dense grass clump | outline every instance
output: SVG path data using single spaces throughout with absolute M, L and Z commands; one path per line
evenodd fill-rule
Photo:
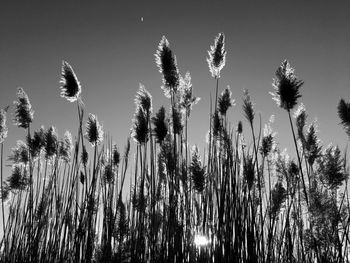
M 31 124 L 34 120 L 34 113 L 27 94 L 20 87 L 14 107 L 14 123 L 25 130 L 24 139 L 18 141 L 8 159 L 12 164 L 11 174 L 4 181 L 3 172 L 3 150 L 7 136 L 7 108 L 0 110 L 1 176 L 1 206 L 3 226 L 0 255 L 0 262 L 242 262 L 349 262 L 349 208 L 347 156 L 336 146 L 324 147 L 318 138 L 316 123 L 308 123 L 306 110 L 302 102 L 297 108 L 303 82 L 297 78 L 287 59 L 278 67 L 272 85 L 275 90 L 271 94 L 279 107 L 286 111 L 296 152 L 296 160 L 290 158 L 286 151 L 279 149 L 272 116 L 262 131 L 256 123 L 255 103 L 247 89 L 243 94 L 243 116 L 248 124 L 244 129 L 241 121 L 228 119 L 227 112 L 236 104 L 229 86 L 218 95 L 221 74 L 226 62 L 225 36 L 220 32 L 210 49 L 207 60 L 210 72 L 215 81 L 215 107 L 210 105 L 207 142 L 203 155 L 197 146 L 189 147 L 188 132 L 192 108 L 200 99 L 194 96 L 190 72 L 181 77 L 174 54 L 167 39 L 163 36 L 156 52 L 156 63 L 162 76 L 164 93 L 169 100 L 169 111 L 163 106 L 153 113 L 151 95 L 141 83 L 135 98 L 135 113 L 132 120 L 131 134 L 122 153 L 105 132 L 96 115 L 90 113 L 85 119 L 85 105 L 82 100 L 80 83 L 71 65 L 63 61 L 61 75 L 61 96 L 77 105 L 77 132 L 72 135 L 68 130 L 61 138 L 52 127 L 31 131 Z M 338 107 L 338 114 L 346 132 L 350 135 L 350 105 L 341 98 Z M 127 171 L 130 175 L 130 189 L 124 187 Z M 135 153 L 135 160 L 129 160 L 130 151 Z M 245 140 L 247 132 L 252 139 L 251 143 Z M 292 112 L 297 107 L 293 118 Z

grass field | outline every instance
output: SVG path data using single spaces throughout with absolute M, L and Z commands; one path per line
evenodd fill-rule
M 273 127 L 273 116 L 263 128 L 254 110 L 254 95 L 245 90 L 243 96 L 243 117 L 248 125 L 244 127 L 241 121 L 227 118 L 227 113 L 235 103 L 230 88 L 220 88 L 221 71 L 226 62 L 225 37 L 220 32 L 208 52 L 208 66 L 213 79 L 213 96 L 209 110 L 207 143 L 202 150 L 187 140 L 188 126 L 197 122 L 190 116 L 199 100 L 194 96 L 190 74 L 180 75 L 175 56 L 166 38 L 162 37 L 156 52 L 156 63 L 163 81 L 162 91 L 169 100 L 169 104 L 157 110 L 152 109 L 152 95 L 141 84 L 135 98 L 135 109 L 130 136 L 123 147 L 117 147 L 108 133 L 104 132 L 97 116 L 88 112 L 89 106 L 84 104 L 80 96 L 82 90 L 78 79 L 69 63 L 64 61 L 62 65 L 61 96 L 77 106 L 77 124 L 75 133 L 66 132 L 61 138 L 54 128 L 31 130 L 34 114 L 28 96 L 23 89 L 19 88 L 14 106 L 0 110 L 1 174 L 1 219 L 4 224 L 0 258 L 4 262 L 349 262 L 349 232 L 348 157 L 336 146 L 323 146 L 318 139 L 316 123 L 308 121 L 305 106 L 299 103 L 303 81 L 298 79 L 288 61 L 283 61 L 277 68 L 273 81 L 272 99 L 285 111 L 285 117 L 290 121 L 290 140 L 296 151 L 289 153 L 278 148 Z M 7 134 L 7 115 L 12 110 L 14 115 L 14 124 L 23 129 L 23 135 L 9 157 L 3 155 Z M 350 104 L 341 98 L 334 114 L 350 137 Z M 12 162 L 11 174 L 4 180 L 3 163 L 6 158 Z

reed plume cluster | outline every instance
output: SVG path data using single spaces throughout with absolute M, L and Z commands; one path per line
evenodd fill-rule
M 13 109 L 14 125 L 25 129 L 24 139 L 18 140 L 7 159 L 12 167 L 8 176 L 3 173 L 3 149 L 8 135 L 7 118 L 8 107 L 0 110 L 1 176 L 1 206 L 3 226 L 0 247 L 0 262 L 241 262 L 349 262 L 350 229 L 347 155 L 339 146 L 323 146 L 318 137 L 317 123 L 309 121 L 305 106 L 298 101 L 302 99 L 300 90 L 304 82 L 297 78 L 287 59 L 278 66 L 272 84 L 272 98 L 287 114 L 296 153 L 290 155 L 278 146 L 278 133 L 272 128 L 278 120 L 271 116 L 262 129 L 262 124 L 258 125 L 256 110 L 260 104 L 247 89 L 242 93 L 227 86 L 221 90 L 219 83 L 226 61 L 225 36 L 220 32 L 208 52 L 209 73 L 215 80 L 215 106 L 209 105 L 207 144 L 201 148 L 188 142 L 188 130 L 192 128 L 191 113 L 200 99 L 195 96 L 190 73 L 180 74 L 175 54 L 166 37 L 162 37 L 155 54 L 156 63 L 162 78 L 162 88 L 170 104 L 153 110 L 152 96 L 143 84 L 139 85 L 135 98 L 135 111 L 131 124 L 131 131 L 123 151 L 116 145 L 95 114 L 84 115 L 86 107 L 81 96 L 83 89 L 72 66 L 66 61 L 62 62 L 60 81 L 60 96 L 77 105 L 77 133 L 66 131 L 61 138 L 54 127 L 32 130 L 31 125 L 34 120 L 34 113 L 27 94 L 19 87 Z M 350 104 L 341 99 L 337 109 L 341 124 L 350 137 Z M 235 108 L 235 98 L 242 96 L 242 109 L 244 121 L 232 119 L 228 113 Z

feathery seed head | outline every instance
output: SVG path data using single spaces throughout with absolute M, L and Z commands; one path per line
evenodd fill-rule
M 141 107 L 144 112 L 148 115 L 152 112 L 152 98 L 151 94 L 147 91 L 143 84 L 140 83 L 139 85 L 139 89 L 136 95 L 135 102 L 135 103 L 137 107 Z
M 298 182 L 300 178 L 299 173 L 299 166 L 294 162 L 296 161 L 293 160 L 289 161 L 286 167 L 285 175 L 285 179 L 287 183 L 288 186 L 289 184 L 289 194 L 293 195 L 294 194 L 297 187 Z
M 192 151 L 192 158 L 190 167 L 191 175 L 192 173 L 193 188 L 200 193 L 203 192 L 205 185 L 205 170 L 202 166 L 199 153 L 198 148 L 197 146 L 193 146 Z
M 71 159 L 71 154 L 73 146 L 72 140 L 72 136 L 70 132 L 68 131 L 66 131 L 64 135 L 64 139 L 59 143 L 59 154 L 60 156 L 64 161 L 68 163 Z
M 24 167 L 20 164 L 14 164 L 12 167 L 12 171 L 10 176 L 8 179 L 8 184 L 10 188 L 12 191 L 19 190 L 24 190 L 26 187 L 28 183 L 28 179 L 26 176 L 26 174 L 25 167 Z
M 185 93 L 183 92 L 187 91 L 191 90 L 192 87 L 191 78 L 190 72 L 186 72 L 185 77 L 181 77 L 183 76 L 179 75 L 179 89 L 181 93 Z
M 8 183 L 9 182 L 3 182 L 2 190 L 1 188 L 0 191 L 0 201 L 1 199 L 4 203 L 8 201 L 10 198 L 11 189 Z
M 110 151 L 107 147 L 107 149 L 104 149 L 103 153 L 100 159 L 101 166 L 103 166 L 108 165 L 111 161 L 111 156 Z
M 57 154 L 58 148 L 58 136 L 53 126 L 52 126 L 46 131 L 45 136 L 45 158 L 48 159 L 53 159 L 56 154 Z
M 8 158 L 8 160 L 12 161 L 15 164 L 22 164 L 26 165 L 29 161 L 29 156 L 28 147 L 26 143 L 20 140 L 17 141 L 17 146 L 14 148 L 12 148 L 12 153 Z
M 215 38 L 214 45 L 210 46 L 210 50 L 208 52 L 209 58 L 208 56 L 207 61 L 209 68 L 209 69 L 213 77 L 217 79 L 220 78 L 220 73 L 223 68 L 225 65 L 226 60 L 225 41 L 225 37 L 223 33 L 219 33 L 217 37 Z
M 248 189 L 251 190 L 254 183 L 255 177 L 255 170 L 254 165 L 253 156 L 248 155 L 245 160 L 243 164 L 243 176 L 248 186 Z
M 305 137 L 304 145 L 303 146 L 305 149 L 305 154 L 310 165 L 313 165 L 314 161 L 321 155 L 321 151 L 322 147 L 320 141 L 317 137 L 317 127 L 315 122 L 313 122 L 308 128 Z
M 318 171 L 320 174 L 321 181 L 325 183 L 330 189 L 335 189 L 339 188 L 348 177 L 347 171 L 344 171 L 344 160 L 341 156 L 341 153 L 338 147 L 334 147 L 330 144 L 325 150 L 319 162 L 319 166 Z
M 185 113 L 188 118 L 190 116 L 190 112 L 192 109 L 192 105 L 197 104 L 200 99 L 201 98 L 194 97 L 192 88 L 191 77 L 189 72 L 187 72 L 184 79 L 181 75 L 180 78 L 180 88 L 179 86 L 181 98 L 180 99 L 180 106 Z
M 159 179 L 159 181 L 165 181 L 166 179 L 166 168 L 165 159 L 163 153 L 165 152 L 160 152 L 158 153 L 157 168 L 157 172 Z
M 226 86 L 228 87 L 222 92 L 220 97 L 218 99 L 218 109 L 220 113 L 222 116 L 226 115 L 226 113 L 229 108 L 230 107 L 235 105 L 235 102 L 233 98 L 232 100 L 232 93 L 230 89 L 230 86 Z
M 17 96 L 18 101 L 14 101 L 15 107 L 14 120 L 14 124 L 25 129 L 29 127 L 30 124 L 33 120 L 34 111 L 33 110 L 31 104 L 27 95 L 23 89 L 18 87 Z
M 302 143 L 304 144 L 305 138 L 303 131 L 305 126 L 307 116 L 304 104 L 302 102 L 297 109 L 294 114 L 294 116 L 296 119 L 296 123 L 298 136 Z
M 85 180 L 85 176 L 83 172 L 81 170 L 80 172 L 80 180 L 81 184 L 84 184 Z
M 247 89 L 244 90 L 243 104 L 242 109 L 243 107 L 243 112 L 245 117 L 249 122 L 251 125 L 253 122 L 255 113 L 254 112 L 253 103 L 251 100 L 251 98 Z
M 276 133 L 272 131 L 271 125 L 274 121 L 274 116 L 273 114 L 270 118 L 269 123 L 265 125 L 263 132 L 263 136 L 260 149 L 261 154 L 265 157 L 271 152 L 274 147 L 275 143 L 274 139 L 276 135 Z
M 176 157 L 174 154 L 173 147 L 173 143 L 172 136 L 169 134 L 168 133 L 161 145 L 161 146 L 159 158 L 163 158 L 162 159 L 166 166 L 166 170 L 169 171 L 174 171 L 176 166 L 176 165 L 175 161 Z
M 145 112 L 139 107 L 137 107 L 133 120 L 133 125 L 131 131 L 131 135 L 136 142 L 140 144 L 143 144 L 147 142 L 149 137 L 149 132 L 148 119 Z
M 288 179 L 289 174 L 288 173 L 288 167 L 290 163 L 290 158 L 288 154 L 286 149 L 285 148 L 282 152 L 279 150 L 278 149 L 274 156 L 273 161 L 276 168 L 275 169 L 276 173 L 279 178 L 284 179 L 282 178 Z
M 165 36 L 163 36 L 159 44 L 155 55 L 156 59 L 156 63 L 159 69 L 159 72 L 163 74 L 163 84 L 162 88 L 164 91 L 166 97 L 170 98 L 171 92 L 175 93 L 179 84 L 179 74 L 177 65 L 176 58 L 169 46 L 169 43 Z
M 114 166 L 118 166 L 120 161 L 120 154 L 118 150 L 117 145 L 114 145 L 113 148 L 113 157 L 112 155 L 113 161 L 112 159 L 113 163 Z
M 223 128 L 222 125 L 218 112 L 219 111 L 215 111 L 215 112 L 212 118 L 213 118 L 212 122 L 213 122 L 212 126 L 213 132 L 213 137 L 216 138 L 219 136 Z
M 288 111 L 294 108 L 297 103 L 297 99 L 301 97 L 299 90 L 304 83 L 303 81 L 297 79 L 297 78 L 294 74 L 294 69 L 292 68 L 287 60 L 284 60 L 276 72 L 276 78 L 274 79 L 272 84 L 276 92 L 270 92 L 276 102 L 279 107 L 283 108 Z
M 270 153 L 273 147 L 274 139 L 273 134 L 269 134 L 265 136 L 263 136 L 260 149 L 261 154 L 265 157 Z
M 303 103 L 300 103 L 300 105 L 298 107 L 295 111 L 293 115 L 294 118 L 296 119 L 301 118 L 303 120 L 304 126 L 305 124 L 306 118 L 307 116 L 305 106 Z
M 345 102 L 343 98 L 339 101 L 338 108 L 338 115 L 341 120 L 341 123 L 346 131 L 350 139 L 350 103 Z
M 7 113 L 7 109 L 0 109 L 0 143 L 4 142 L 7 136 L 8 130 L 6 123 L 6 119 L 7 119 L 6 115 Z
M 81 92 L 81 86 L 73 70 L 73 69 L 69 63 L 65 61 L 62 62 L 61 77 L 60 84 L 63 85 L 59 88 L 61 88 L 61 97 L 65 98 L 69 101 L 72 102 L 76 101 L 79 97 Z
M 168 126 L 166 118 L 165 110 L 166 109 L 162 106 L 156 114 L 156 116 L 151 118 L 154 126 L 153 132 L 154 131 L 156 137 L 157 143 L 161 144 L 165 138 L 168 132 Z
M 99 123 L 96 115 L 90 113 L 87 120 L 85 137 L 88 140 L 92 147 L 95 147 L 100 144 L 103 140 L 103 127 Z
M 242 121 L 239 121 L 238 123 L 237 130 L 238 134 L 242 134 L 243 130 L 243 128 Z
M 115 175 L 114 170 L 111 164 L 109 164 L 105 166 L 104 171 L 103 177 L 106 183 L 110 184 L 114 183 L 114 178 L 115 180 L 114 175 Z
M 29 147 L 31 155 L 32 158 L 34 159 L 40 156 L 41 151 L 45 145 L 45 133 L 43 125 L 39 130 L 35 131 L 33 136 L 32 138 L 28 138 L 27 136 L 27 143 Z
M 84 166 L 86 166 L 88 161 L 88 153 L 86 149 L 85 145 L 83 145 L 81 155 L 81 160 Z
M 271 192 L 271 199 L 272 197 L 271 204 L 270 217 L 274 220 L 275 220 L 282 207 L 283 204 L 286 199 L 287 195 L 286 189 L 283 187 L 282 182 L 278 181 L 275 185 Z
M 276 132 L 275 134 L 275 131 L 274 133 L 271 126 L 274 121 L 274 115 L 271 115 L 269 120 L 268 124 L 265 124 L 263 131 L 263 135 L 266 136 L 273 133 L 275 137 Z
M 289 177 L 297 178 L 299 174 L 299 168 L 297 164 L 294 161 L 290 161 L 288 165 L 288 170 L 287 168 L 288 176 Z
M 95 214 L 98 212 L 99 202 L 98 203 L 98 198 L 95 197 L 95 195 L 89 195 L 87 202 L 87 206 L 86 208 L 88 212 L 88 213 Z

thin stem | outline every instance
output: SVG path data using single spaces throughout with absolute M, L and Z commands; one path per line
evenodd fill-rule
M 299 168 L 301 175 L 303 186 L 304 193 L 307 205 L 309 205 L 308 196 L 307 194 L 305 182 L 303 172 L 301 160 L 298 149 L 296 138 L 292 122 L 291 117 L 290 110 L 288 110 L 288 114 L 291 128 L 294 142 L 295 147 L 297 155 L 299 166 Z
M 6 248 L 5 231 L 5 222 L 4 205 L 4 201 L 3 194 L 4 196 L 3 181 L 3 141 L 1 144 L 1 167 L 0 165 L 1 173 L 0 171 L 1 179 L 1 194 L 2 212 L 3 230 L 3 238 L 5 249 L 5 255 L 6 253 Z

